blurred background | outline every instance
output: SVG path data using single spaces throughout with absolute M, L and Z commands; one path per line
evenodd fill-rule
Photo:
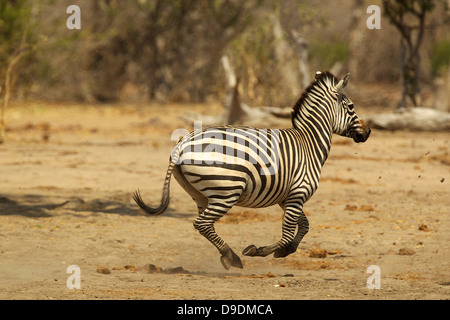
M 245 1 L 223 0 L 139 0 L 135 1 L 95 0 L 44 0 L 40 1 L 14 0 L 0 0 L 0 101 L 34 101 L 91 103 L 138 102 L 200 102 L 221 101 L 225 96 L 226 80 L 220 57 L 227 55 L 241 85 L 241 99 L 251 106 L 267 105 L 278 107 L 292 106 L 317 70 L 330 70 L 339 77 L 350 71 L 353 88 L 364 102 L 390 107 L 402 104 L 402 87 L 405 62 L 416 38 L 421 36 L 416 53 L 421 55 L 416 72 L 420 72 L 419 85 L 412 90 L 420 90 L 419 106 L 448 109 L 450 73 L 450 22 L 449 0 L 423 1 L 398 1 L 358 0 L 336 1 L 300 0 L 253 0 Z M 66 23 L 71 14 L 66 13 L 67 6 L 77 4 L 81 11 L 81 29 L 68 29 Z M 377 5 L 381 10 L 380 29 L 369 29 L 366 22 L 373 13 L 366 13 L 369 5 Z M 387 10 L 398 10 L 397 21 Z M 411 43 L 402 36 L 402 32 L 411 35 Z M 420 9 L 424 14 L 422 22 Z
M 450 133 L 450 0 L 97 0 L 0 0 L 0 299 L 16 299 L 281 299 L 448 299 L 450 282 Z M 170 208 L 155 220 L 140 214 L 130 194 L 138 187 L 149 206 L 159 203 L 170 153 L 178 138 L 193 129 L 193 121 L 202 121 L 202 125 L 232 123 L 271 128 L 290 128 L 290 109 L 318 71 L 328 69 L 339 78 L 350 72 L 350 81 L 345 90 L 359 114 L 373 130 L 368 141 L 361 145 L 336 135 L 327 163 L 323 168 L 320 187 L 305 208 L 312 229 L 295 254 L 286 259 L 250 259 L 241 273 L 224 274 L 215 249 L 191 226 L 198 209 L 180 185 L 172 180 Z M 271 207 L 254 210 L 234 207 L 219 224 L 232 248 L 279 239 L 281 209 Z M 367 267 L 375 264 L 381 268 L 383 290 L 366 290 Z M 82 269 L 82 290 L 67 290 L 67 266 L 74 264 Z M 192 274 L 143 274 L 148 265 L 161 270 L 178 269 Z M 72 5 L 80 9 L 80 29 L 70 28 L 76 18 Z M 325 259 L 310 254 L 315 251 L 325 252 Z M 239 82 L 232 83 L 231 68 Z

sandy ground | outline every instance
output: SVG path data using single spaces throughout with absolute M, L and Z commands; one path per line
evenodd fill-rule
M 182 121 L 177 117 L 188 109 L 214 115 L 222 110 L 219 105 L 121 106 L 59 106 L 34 103 L 9 109 L 7 113 L 9 127 L 7 144 L 0 145 L 0 299 L 450 299 L 450 133 L 427 133 L 374 131 L 366 144 L 356 144 L 342 137 L 335 137 L 330 156 L 324 168 L 319 189 L 305 206 L 311 227 L 296 253 L 282 259 L 242 257 L 244 269 L 223 270 L 217 250 L 192 227 L 196 214 L 196 205 L 174 180 L 171 187 L 171 204 L 166 213 L 155 218 L 140 214 L 130 195 L 138 187 L 148 204 L 158 204 L 172 143 L 171 134 L 175 128 L 193 129 L 193 124 Z M 272 207 L 261 209 L 234 208 L 215 226 L 218 232 L 238 254 L 250 244 L 261 246 L 277 241 L 281 233 L 281 208 Z M 373 273 L 367 273 L 368 266 L 379 267 L 380 289 L 368 289 L 366 282 Z M 69 265 L 79 266 L 81 288 L 70 289 L 72 273 L 67 273 Z M 288 127 L 290 121 L 280 120 L 274 127 Z M 362 117 L 374 110 L 357 110 Z

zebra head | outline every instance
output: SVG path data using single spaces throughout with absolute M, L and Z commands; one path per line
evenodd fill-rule
M 357 143 L 361 142 L 365 142 L 368 138 L 371 131 L 363 120 L 359 118 L 354 109 L 353 102 L 342 93 L 349 80 L 349 73 L 343 79 L 338 82 L 334 89 L 337 95 L 336 116 L 334 124 L 333 132 L 342 136 L 350 137 Z

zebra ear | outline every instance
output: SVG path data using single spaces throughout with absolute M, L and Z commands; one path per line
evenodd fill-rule
M 348 73 L 343 79 L 339 81 L 339 82 L 336 86 L 337 91 L 338 91 L 340 94 L 348 83 L 349 79 L 349 77 L 350 73 Z
M 315 81 L 317 81 L 317 80 L 321 75 L 322 73 L 319 71 L 317 71 L 315 75 Z

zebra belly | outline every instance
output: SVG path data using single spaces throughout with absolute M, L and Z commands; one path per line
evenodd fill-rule
M 270 200 L 265 199 L 261 199 L 261 201 L 255 201 L 251 199 L 253 195 L 249 194 L 245 194 L 245 192 L 241 197 L 236 204 L 236 206 L 252 208 L 259 208 L 268 207 L 276 204 L 280 204 L 285 198 L 284 196 L 280 195 L 276 197 L 269 199 Z
M 202 198 L 201 195 L 206 199 L 219 199 L 227 203 L 243 207 L 250 207 L 254 208 L 265 207 L 277 204 L 281 202 L 287 197 L 288 190 L 277 190 L 278 182 L 277 176 L 272 176 L 261 178 L 261 176 L 251 176 L 247 172 L 238 170 L 224 166 L 214 166 L 180 165 L 175 177 L 182 187 L 187 191 L 200 207 L 199 202 Z M 257 171 L 255 169 L 249 171 Z
M 237 172 L 234 170 L 224 167 L 191 165 L 185 165 L 181 164 L 180 168 L 183 178 L 185 182 L 184 184 L 188 186 L 185 190 L 192 195 L 195 194 L 200 194 L 207 199 L 219 199 L 225 201 L 236 202 L 241 196 L 247 185 L 247 177 L 245 172 Z M 189 188 L 193 188 L 194 190 L 188 191 Z

